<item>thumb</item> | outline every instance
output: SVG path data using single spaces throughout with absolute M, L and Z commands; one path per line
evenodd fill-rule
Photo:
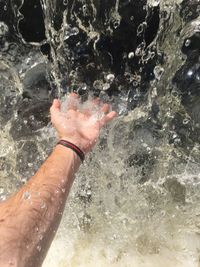
M 53 103 L 50 109 L 51 114 L 55 112 L 60 112 L 61 106 L 61 104 L 59 100 L 58 99 L 54 99 L 53 102 Z

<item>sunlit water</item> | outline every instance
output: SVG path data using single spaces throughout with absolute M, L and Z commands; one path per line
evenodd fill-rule
M 199 267 L 200 247 L 200 143 L 199 91 L 200 87 L 200 21 L 199 17 L 200 5 L 198 1 L 165 0 L 131 1 L 78 1 L 41 0 L 41 11 L 43 15 L 46 37 L 36 31 L 34 27 L 27 30 L 22 29 L 23 13 L 26 18 L 26 23 L 31 16 L 23 10 L 30 9 L 34 18 L 34 5 L 28 6 L 32 1 L 0 2 L 0 147 L 0 199 L 3 200 L 23 184 L 37 169 L 50 152 L 55 142 L 55 134 L 49 122 L 48 112 L 51 101 L 55 95 L 62 97 L 69 91 L 76 90 L 86 99 L 88 95 L 97 95 L 110 102 L 120 115 L 102 133 L 101 138 L 94 152 L 90 154 L 78 173 L 67 203 L 63 219 L 55 239 L 44 263 L 43 267 L 122 267 Z M 40 4 L 38 0 L 35 9 Z M 43 53 L 39 50 L 41 45 Z

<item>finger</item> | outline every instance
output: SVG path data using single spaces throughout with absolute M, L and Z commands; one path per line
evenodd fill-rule
M 92 104 L 95 106 L 98 106 L 100 103 L 100 99 L 98 98 L 96 98 L 92 100 Z
M 114 111 L 113 111 L 109 113 L 100 120 L 100 123 L 101 127 L 102 127 L 108 123 L 109 122 L 113 120 L 117 115 L 118 114 Z
M 96 110 L 100 108 L 99 107 L 100 99 L 98 98 L 94 98 L 96 99 L 86 101 L 83 105 L 82 107 L 82 111 L 85 115 L 90 116 L 96 111 L 98 111 Z
M 73 98 L 77 98 L 75 99 L 79 98 L 79 95 L 77 93 L 73 92 L 69 94 L 69 97 Z
M 58 99 L 54 99 L 52 105 L 50 109 L 50 112 L 51 114 L 56 112 L 60 112 L 61 106 L 61 104 L 59 100 Z
M 106 103 L 107 104 L 103 104 L 103 106 L 101 108 L 101 112 L 106 113 L 108 113 L 110 110 L 110 105 Z
M 70 110 L 70 109 L 77 110 L 78 106 L 80 100 L 78 95 L 75 93 L 70 93 L 67 100 L 67 109 Z

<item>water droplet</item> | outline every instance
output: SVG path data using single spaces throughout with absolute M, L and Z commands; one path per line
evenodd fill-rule
M 76 27 L 71 28 L 69 25 L 67 25 L 64 31 L 64 38 L 62 39 L 66 40 L 70 38 L 72 36 L 74 36 L 78 34 L 79 33 L 79 29 Z
M 156 79 L 159 80 L 160 80 L 164 72 L 164 68 L 160 67 L 161 66 L 156 66 L 154 69 L 154 74 Z
M 89 190 L 85 193 L 88 195 L 91 195 L 92 194 L 91 190 Z
M 185 118 L 183 121 L 184 126 L 185 125 L 189 123 L 191 121 L 189 119 Z
M 189 40 L 188 38 L 185 42 L 185 47 L 186 47 L 190 46 L 191 42 L 190 38 Z
M 187 75 L 189 78 L 192 77 L 193 73 L 193 70 L 189 70 L 187 73 Z
M 31 163 L 26 164 L 29 166 L 27 167 L 33 167 L 33 164 Z
M 147 25 L 146 22 L 141 23 L 138 27 L 137 32 L 138 37 L 143 31 L 144 31 Z
M 6 200 L 6 195 L 1 195 L 0 198 L 1 202 L 2 201 Z
M 158 93 L 157 92 L 157 88 L 155 86 L 152 90 L 152 97 L 157 97 Z
M 116 29 L 119 27 L 120 23 L 120 21 L 116 21 L 113 23 L 113 27 Z
M 37 247 L 38 252 L 39 251 L 41 251 L 41 246 L 39 244 Z
M 138 86 L 138 82 L 137 81 L 133 81 L 132 85 L 134 86 L 132 87 L 137 87 Z
M 44 203 L 42 203 L 40 207 L 42 208 L 40 209 L 45 209 L 46 208 L 46 204 Z
M 25 200 L 29 200 L 31 198 L 31 194 L 27 191 L 25 193 L 24 191 L 23 197 Z
M 134 58 L 134 54 L 135 56 L 134 52 L 130 52 L 128 55 L 129 60 L 130 59 Z
M 33 121 L 35 119 L 34 115 L 32 115 L 28 118 L 31 118 L 29 119 Z
M 5 36 L 8 32 L 9 28 L 8 27 L 4 22 L 0 22 L 0 37 L 1 37 Z
M 139 45 L 138 46 L 135 51 L 135 55 L 137 56 L 141 56 L 143 54 L 145 47 L 145 43 L 143 42 Z
M 150 2 L 149 0 L 149 5 L 155 7 L 159 5 L 160 4 L 160 0 L 151 0 Z
M 105 91 L 108 90 L 110 88 L 110 84 L 109 83 L 105 83 L 104 85 L 103 83 L 103 88 L 101 89 Z
M 0 194 L 3 194 L 4 192 L 4 188 L 2 187 L 0 187 Z
M 115 77 L 115 75 L 113 74 L 108 74 L 106 77 L 106 79 L 108 83 L 112 83 L 114 81 Z
M 87 93 L 88 89 L 87 85 L 86 84 L 82 84 L 78 89 L 77 91 L 79 95 L 85 95 Z
M 124 75 L 127 81 L 129 82 L 133 81 L 133 77 L 129 72 L 125 72 Z
M 79 33 L 79 29 L 76 27 L 75 27 L 71 29 L 71 35 L 77 35 Z
M 95 82 L 94 80 L 93 87 L 98 90 L 102 90 L 103 88 L 103 84 L 102 80 L 96 80 Z

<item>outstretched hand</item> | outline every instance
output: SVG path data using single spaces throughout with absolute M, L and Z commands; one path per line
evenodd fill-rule
M 73 143 L 79 147 L 84 153 L 90 152 L 96 143 L 98 139 L 100 132 L 101 128 L 115 117 L 117 113 L 113 111 L 110 112 L 110 105 L 101 103 L 98 99 L 92 101 L 91 106 L 83 105 L 80 109 L 80 99 L 78 95 L 72 92 L 68 97 L 66 110 L 62 111 L 60 101 L 56 99 L 54 100 L 50 110 L 51 114 L 51 121 L 57 132 L 59 140 L 66 140 Z

